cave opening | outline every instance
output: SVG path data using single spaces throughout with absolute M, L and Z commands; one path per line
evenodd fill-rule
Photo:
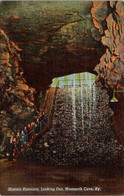
M 102 85 L 100 82 L 96 82 L 97 76 L 88 72 L 84 72 L 80 73 L 76 73 L 69 75 L 67 75 L 53 79 L 49 89 L 48 90 L 53 88 L 55 92 L 53 98 L 52 107 L 51 124 L 49 124 L 49 128 L 45 134 L 41 134 L 35 141 L 31 148 L 27 149 L 22 155 L 23 159 L 39 160 L 42 164 L 53 165 L 62 165 L 67 166 L 71 165 L 76 166 L 95 166 L 97 165 L 102 166 L 111 165 L 119 163 L 118 157 L 122 149 L 122 145 L 117 141 L 115 136 L 112 130 L 110 125 L 113 114 L 114 114 L 112 110 L 109 106 L 110 97 L 109 96 L 106 89 Z M 48 98 L 49 100 L 52 94 L 48 94 Z

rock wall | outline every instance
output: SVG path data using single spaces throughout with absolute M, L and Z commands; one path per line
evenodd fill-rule
M 95 68 L 95 69 L 99 76 L 99 78 L 103 83 L 106 88 L 108 88 L 108 92 L 110 91 L 112 93 L 113 89 L 118 90 L 124 90 L 124 2 L 120 1 L 114 1 L 106 2 L 100 1 L 102 2 L 93 2 L 93 7 L 91 10 L 92 17 L 94 25 L 94 30 L 92 31 L 92 35 L 96 40 L 101 39 L 101 43 L 106 47 L 106 51 L 104 55 L 101 57 L 100 62 Z M 116 103 L 111 103 L 111 107 L 115 113 L 111 123 L 116 136 L 123 144 L 124 140 L 124 124 L 122 123 L 122 119 L 124 119 L 123 105 L 124 99 L 123 92 L 121 93 L 116 93 L 116 97 L 118 98 L 118 102 Z
M 1 102 L 0 107 L 0 143 L 1 143 L 0 150 L 4 150 L 5 145 L 4 144 L 8 137 L 15 133 L 19 130 L 21 130 L 24 126 L 26 124 L 32 120 L 35 113 L 34 101 L 34 97 L 35 89 L 31 88 L 27 85 L 25 80 L 23 77 L 23 72 L 21 69 L 20 71 L 19 62 L 22 59 L 18 53 L 22 50 L 19 47 L 9 40 L 9 39 L 2 29 L 0 29 L 0 91 Z
M 95 69 L 98 74 L 100 79 L 104 81 L 104 85 L 108 88 L 115 89 L 124 89 L 124 60 L 124 2 L 119 1 L 119 2 L 112 1 L 108 2 L 104 2 L 102 1 L 100 2 L 93 2 L 93 7 L 91 10 L 92 17 L 95 28 L 97 32 L 97 34 L 93 34 L 94 38 L 96 38 L 100 37 L 101 41 L 104 46 L 106 46 L 106 50 L 105 54 L 101 57 L 100 62 L 95 68 Z M 99 36 L 95 37 L 98 33 L 99 33 Z

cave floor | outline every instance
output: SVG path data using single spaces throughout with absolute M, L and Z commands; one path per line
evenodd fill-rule
M 1 160 L 0 165 L 0 193 L 6 195 L 32 195 L 30 194 L 37 195 L 119 195 L 123 195 L 124 191 L 124 183 L 123 179 L 124 175 L 124 171 L 120 168 L 113 169 L 113 168 L 93 168 L 84 167 L 80 168 L 75 167 L 45 166 L 41 165 L 40 162 L 24 161 L 8 162 L 4 161 L 3 163 Z M 82 187 L 82 191 L 74 191 L 66 190 L 65 192 L 65 187 L 76 188 Z M 23 187 L 30 188 L 38 188 L 38 191 L 23 191 Z M 21 188 L 21 191 L 8 191 L 9 186 L 11 188 Z M 56 191 L 41 191 L 41 187 L 50 188 Z M 63 188 L 59 192 L 57 187 Z M 90 192 L 89 190 L 90 187 Z

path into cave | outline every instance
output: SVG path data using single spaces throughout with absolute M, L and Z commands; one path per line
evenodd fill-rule
M 100 83 L 95 84 L 95 76 L 91 74 L 85 73 L 81 73 L 79 74 L 75 74 L 68 76 L 63 77 L 58 80 L 56 78 L 53 82 L 53 84 L 57 85 L 55 94 L 54 99 L 53 109 L 52 124 L 48 132 L 41 136 L 36 140 L 34 145 L 26 150 L 22 155 L 23 159 L 40 160 L 42 163 L 52 165 L 87 165 L 91 166 L 113 164 L 117 165 L 121 163 L 121 159 L 120 155 L 123 150 L 122 146 L 118 143 L 113 134 L 110 127 L 110 121 L 113 113 L 109 106 L 109 97 L 106 90 L 102 86 Z

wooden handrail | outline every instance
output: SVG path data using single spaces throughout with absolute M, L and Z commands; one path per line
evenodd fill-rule
M 56 93 L 57 87 L 50 87 L 55 89 L 52 96 L 52 99 L 51 103 L 50 108 L 47 115 L 48 117 L 47 123 L 43 125 L 45 126 L 40 130 L 39 134 L 35 136 L 32 142 L 32 145 L 34 143 L 36 139 L 47 131 L 49 131 L 50 125 L 51 127 L 52 117 L 52 111 L 54 103 L 54 98 Z M 41 110 L 44 111 L 45 111 L 45 108 L 47 104 L 47 101 L 49 97 L 48 94 L 49 96 L 50 88 L 47 92 L 45 100 L 44 99 L 45 102 Z

